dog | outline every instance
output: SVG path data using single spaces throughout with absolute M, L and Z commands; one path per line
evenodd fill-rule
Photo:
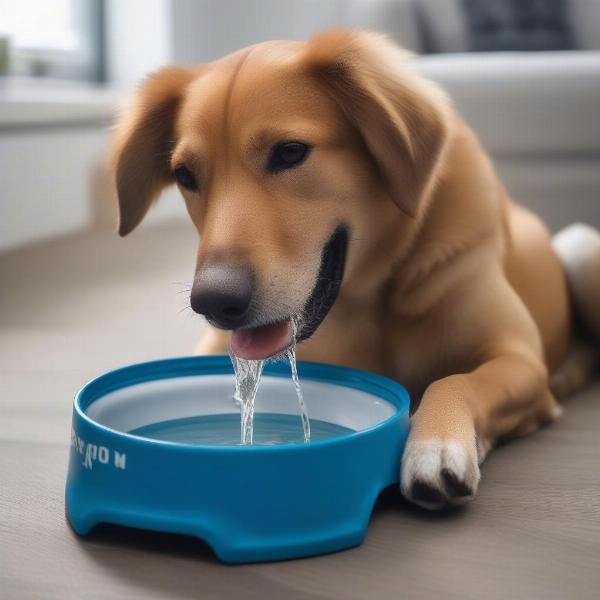
M 281 352 L 297 338 L 299 358 L 360 368 L 386 375 L 404 384 L 415 400 L 401 470 L 401 491 L 408 500 L 431 510 L 472 500 L 479 484 L 481 462 L 498 440 L 530 434 L 562 412 L 557 400 L 582 386 L 598 363 L 593 347 L 600 336 L 600 234 L 583 224 L 561 232 L 554 242 L 539 218 L 510 199 L 473 131 L 462 120 L 441 88 L 412 72 L 408 53 L 377 33 L 331 29 L 302 42 L 274 41 L 251 46 L 214 62 L 191 68 L 167 67 L 147 77 L 118 123 L 111 153 L 119 205 L 119 234 L 131 233 L 166 186 L 177 183 L 201 240 L 190 301 L 193 310 L 205 316 L 212 327 L 197 349 L 201 354 L 231 351 L 245 359 L 263 359 Z M 584 324 L 585 342 L 574 325 L 575 315 Z

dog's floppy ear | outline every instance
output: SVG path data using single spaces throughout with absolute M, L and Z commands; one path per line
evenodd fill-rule
M 191 69 L 175 67 L 167 67 L 151 75 L 141 84 L 130 105 L 123 113 L 118 121 L 114 138 L 109 157 L 114 174 L 118 197 L 119 211 L 119 224 L 118 231 L 121 236 L 127 235 L 140 223 L 153 202 L 164 188 L 172 181 L 169 162 L 171 148 L 173 143 L 175 119 L 185 87 L 195 75 Z
M 441 157 L 448 138 L 448 103 L 442 91 L 433 84 L 414 76 L 404 64 L 409 55 L 382 36 L 364 31 L 350 30 L 332 30 L 317 35 L 309 40 L 303 59 L 305 65 L 336 101 L 348 119 L 359 132 L 386 181 L 391 197 L 406 214 L 415 216 L 423 198 L 431 191 L 435 182 Z

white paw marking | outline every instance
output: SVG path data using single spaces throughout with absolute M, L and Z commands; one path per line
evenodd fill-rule
M 448 504 L 464 504 L 474 497 L 480 478 L 477 453 L 475 446 L 469 450 L 460 442 L 456 440 L 443 441 L 435 440 L 409 440 L 402 459 L 401 490 L 405 498 L 428 509 L 436 509 Z

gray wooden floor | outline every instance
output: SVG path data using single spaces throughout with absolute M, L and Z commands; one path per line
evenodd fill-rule
M 490 598 L 591 599 L 600 597 L 600 383 L 570 400 L 562 420 L 538 434 L 498 449 L 485 464 L 479 496 L 473 505 L 454 514 L 432 515 L 405 505 L 394 491 L 383 499 L 374 514 L 367 539 L 361 547 L 338 554 L 297 561 L 234 567 L 221 566 L 201 543 L 191 539 L 107 527 L 81 540 L 66 525 L 63 499 L 73 393 L 90 377 L 128 362 L 189 353 L 203 325 L 186 309 L 186 292 L 194 264 L 195 240 L 191 228 L 179 225 L 141 231 L 124 240 L 104 234 L 89 234 L 61 239 L 0 257 L 0 598 L 94 598 L 103 599 L 198 598 L 406 598 L 485 599 Z

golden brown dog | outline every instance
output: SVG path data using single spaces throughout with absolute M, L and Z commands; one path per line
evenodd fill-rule
M 119 198 L 121 236 L 135 228 L 164 187 L 176 180 L 201 239 L 190 305 L 215 325 L 199 346 L 202 353 L 226 352 L 230 339 L 234 351 L 245 358 L 261 358 L 278 353 L 292 341 L 291 318 L 298 320 L 299 358 L 353 366 L 378 372 L 400 380 L 419 401 L 402 464 L 403 495 L 429 509 L 472 499 L 479 481 L 479 464 L 498 439 L 530 433 L 559 414 L 556 397 L 581 384 L 592 364 L 588 353 L 568 354 L 573 340 L 567 274 L 573 278 L 573 293 L 590 330 L 600 336 L 600 236 L 586 227 L 566 234 L 560 245 L 570 266 L 566 273 L 544 226 L 533 214 L 511 202 L 473 132 L 458 116 L 441 89 L 411 72 L 407 55 L 384 38 L 366 32 L 329 31 L 304 42 L 270 42 L 253 46 L 198 68 L 166 68 L 147 78 L 118 127 L 113 154 Z M 580 274 L 594 271 L 596 284 Z

